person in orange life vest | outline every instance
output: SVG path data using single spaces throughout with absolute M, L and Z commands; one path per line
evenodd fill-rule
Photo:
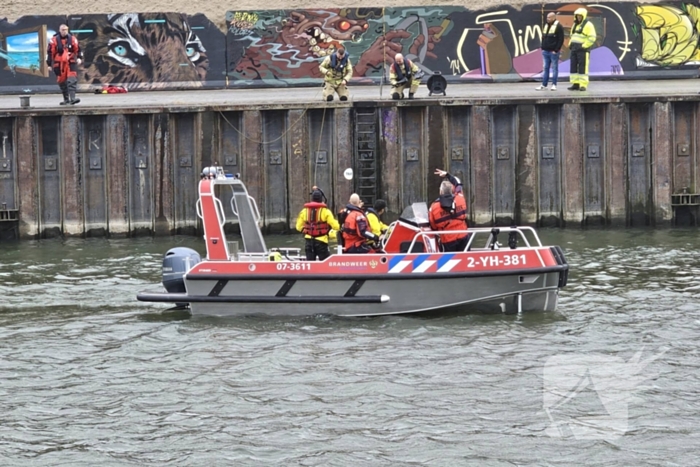
M 462 192 L 462 185 L 459 179 L 440 169 L 436 169 L 435 174 L 447 179 L 442 182 L 440 188 L 440 197 L 431 204 L 429 212 L 429 221 L 432 229 L 438 231 L 465 231 L 468 227 L 466 220 L 467 208 L 466 201 Z M 464 251 L 466 247 L 469 234 L 464 232 L 452 234 L 445 233 L 440 235 L 444 251 Z
M 64 99 L 60 104 L 63 105 L 69 104 L 74 105 L 81 101 L 75 97 L 77 86 L 77 66 L 81 64 L 83 55 L 76 37 L 69 33 L 69 29 L 67 25 L 61 24 L 59 28 L 59 33 L 55 34 L 50 40 L 47 49 L 47 55 L 46 62 L 55 74 Z
M 342 229 L 343 244 L 345 253 L 368 253 L 372 250 L 367 241 L 372 240 L 375 244 L 379 244 L 380 236 L 374 234 L 371 230 L 362 208 L 362 202 L 358 194 L 352 194 L 346 207 L 347 214 Z
M 296 226 L 297 230 L 304 233 L 305 237 L 305 251 L 307 261 L 315 261 L 317 257 L 321 262 L 329 257 L 330 253 L 328 244 L 329 240 L 329 233 L 331 229 L 339 230 L 340 226 L 327 206 L 324 202 L 324 196 L 322 191 L 316 187 L 313 187 L 311 202 L 305 204 L 297 219 Z

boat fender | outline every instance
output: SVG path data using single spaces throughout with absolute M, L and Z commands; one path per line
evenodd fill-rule
M 198 252 L 192 249 L 183 247 L 176 247 L 167 251 L 163 259 L 162 272 L 162 283 L 167 292 L 172 293 L 186 293 L 184 278 L 185 274 L 195 265 L 201 262 L 201 257 Z

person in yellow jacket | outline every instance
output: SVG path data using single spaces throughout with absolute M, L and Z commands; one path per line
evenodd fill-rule
M 586 91 L 589 82 L 588 69 L 589 71 L 590 49 L 595 44 L 596 38 L 596 33 L 594 25 L 587 18 L 587 10 L 584 8 L 577 8 L 574 13 L 575 20 L 570 32 L 569 48 L 571 53 L 570 58 L 570 81 L 573 85 L 567 88 L 572 91 Z
M 337 93 L 341 101 L 347 101 L 349 94 L 347 85 L 352 76 L 352 65 L 344 48 L 340 47 L 337 51 L 326 57 L 322 62 L 319 68 L 324 80 L 323 98 L 327 101 L 332 101 L 334 97 L 334 93 Z
M 397 100 L 404 98 L 404 91 L 407 87 L 409 90 L 408 98 L 413 99 L 414 95 L 417 91 L 420 83 L 421 70 L 416 64 L 407 59 L 400 53 L 395 55 L 394 62 L 390 68 L 390 82 L 392 86 L 392 99 Z
M 315 261 L 317 257 L 321 262 L 329 257 L 330 253 L 328 245 L 331 229 L 339 230 L 340 226 L 338 222 L 334 217 L 331 211 L 324 202 L 324 196 L 322 191 L 315 186 L 312 192 L 312 201 L 305 204 L 297 219 L 296 225 L 296 229 L 305 234 L 305 252 L 307 261 Z
M 382 216 L 386 210 L 386 202 L 382 199 L 377 199 L 374 203 L 374 207 L 369 207 L 365 209 L 366 219 L 367 217 L 370 229 L 375 235 L 379 236 L 384 234 L 389 227 L 381 221 L 380 216 Z

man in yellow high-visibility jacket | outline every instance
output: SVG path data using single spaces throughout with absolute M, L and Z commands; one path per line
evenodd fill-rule
M 573 84 L 567 89 L 573 91 L 586 91 L 589 82 L 588 69 L 589 71 L 590 49 L 595 44 L 596 38 L 596 32 L 593 23 L 587 19 L 587 10 L 584 8 L 577 8 L 574 13 L 575 20 L 570 32 L 569 48 L 571 53 L 570 58 L 570 82 Z

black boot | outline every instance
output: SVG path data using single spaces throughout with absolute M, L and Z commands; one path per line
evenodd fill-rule
M 329 102 L 333 101 L 333 95 L 328 95 L 330 96 L 327 96 L 326 100 Z
M 71 90 L 70 92 L 69 90 L 69 103 L 72 105 L 74 105 L 80 102 L 80 99 L 76 98 L 75 95 L 75 91 Z
M 70 104 L 70 102 L 69 95 L 67 91 L 64 91 L 63 94 L 64 101 L 60 102 L 60 105 L 65 105 Z
M 567 89 L 571 91 L 576 91 L 580 89 L 580 85 L 577 83 L 567 88 Z
M 414 93 L 409 93 L 408 98 L 409 99 L 414 99 Z
M 588 89 L 584 86 L 581 86 L 579 89 L 579 91 L 585 91 Z
M 340 96 L 340 101 L 347 101 L 348 97 L 347 99 L 347 96 Z
M 398 93 L 393 93 L 392 95 L 392 99 L 395 100 L 399 100 L 400 98 L 400 94 Z

